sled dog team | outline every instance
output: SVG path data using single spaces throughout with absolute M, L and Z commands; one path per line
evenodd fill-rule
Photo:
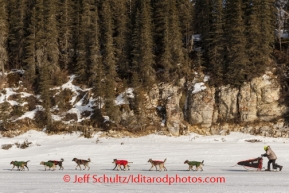
M 282 166 L 276 163 L 277 156 L 276 155 L 272 150 L 270 146 L 264 146 L 264 151 L 265 149 L 266 153 L 260 155 L 263 157 L 267 157 L 269 161 L 268 160 L 267 169 L 264 171 L 271 171 L 270 166 L 272 162 L 273 169 L 275 169 L 275 171 L 278 167 L 280 172 L 284 166 Z M 47 168 L 55 170 L 55 169 L 57 165 L 59 166 L 59 170 L 64 168 L 62 164 L 64 160 L 63 157 L 60 161 L 52 160 L 50 160 L 46 162 L 42 161 L 39 165 L 44 165 L 46 171 Z M 166 159 L 162 160 L 164 161 L 159 160 L 155 160 L 149 159 L 148 162 L 151 163 L 151 168 L 148 170 L 151 171 L 151 169 L 155 167 L 156 171 L 158 170 L 157 167 L 159 167 L 159 171 L 163 171 L 161 170 L 167 171 L 167 169 L 165 166 Z M 113 159 L 113 163 L 115 164 L 114 171 L 117 167 L 117 170 L 129 170 L 129 165 L 127 164 L 134 162 L 128 162 L 127 160 L 123 160 Z M 196 161 L 191 161 L 187 160 L 183 163 L 189 165 L 188 171 L 193 170 L 193 167 L 195 167 L 195 171 L 199 171 L 199 168 L 202 172 L 203 170 L 202 166 L 204 166 L 204 159 L 202 162 Z M 77 159 L 79 158 L 73 158 L 72 161 L 74 161 L 77 165 L 75 169 L 79 167 L 81 171 L 81 165 L 83 165 L 85 170 L 86 168 L 90 169 L 89 162 L 91 162 L 92 161 L 88 158 L 87 160 Z M 11 161 L 11 163 L 9 163 L 13 165 L 12 171 L 16 165 L 19 171 L 21 171 L 25 170 L 25 166 L 29 171 L 29 169 L 27 165 L 29 161 L 29 160 L 25 162 L 23 161 Z
M 62 164 L 64 160 L 62 157 L 60 161 L 54 160 L 50 160 L 46 162 L 42 161 L 41 160 L 40 165 L 44 165 L 45 171 L 46 171 L 48 167 L 49 171 L 50 169 L 55 170 L 57 165 L 59 166 L 59 170 L 63 170 L 64 168 Z M 167 159 L 162 160 L 164 161 L 159 160 L 155 160 L 149 159 L 148 162 L 151 163 L 151 168 L 148 170 L 151 171 L 154 166 L 157 172 L 159 167 L 159 171 L 163 171 L 161 170 L 167 171 L 167 168 L 165 167 L 165 163 Z M 128 162 L 127 160 L 123 160 L 113 159 L 113 163 L 115 164 L 114 171 L 117 167 L 117 170 L 129 170 L 129 163 L 134 163 L 132 162 Z M 196 161 L 189 161 L 187 160 L 183 163 L 189 165 L 189 171 L 192 170 L 194 171 L 193 168 L 195 165 L 196 171 L 200 168 L 202 172 L 203 171 L 204 161 L 200 162 Z M 90 169 L 89 162 L 91 162 L 90 157 L 86 160 L 79 159 L 77 158 L 73 158 L 73 160 L 77 165 L 75 169 L 78 167 L 82 170 L 81 165 L 83 165 L 85 170 L 86 168 Z M 29 171 L 27 164 L 29 160 L 25 162 L 23 161 L 11 161 L 11 163 L 9 163 L 13 165 L 12 170 L 16 167 L 17 167 L 19 171 L 24 171 L 26 167 Z

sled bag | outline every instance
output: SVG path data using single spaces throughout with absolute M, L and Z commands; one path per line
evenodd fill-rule
M 250 167 L 260 169 L 261 171 L 262 167 L 262 164 L 263 160 L 260 156 L 259 158 L 252 159 L 241 161 L 237 163 L 238 165 Z

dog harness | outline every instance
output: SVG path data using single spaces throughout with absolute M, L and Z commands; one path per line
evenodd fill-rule
M 193 161 L 188 162 L 189 165 L 193 165 L 194 167 L 194 165 L 198 167 L 201 165 L 201 162 Z
M 124 166 L 128 164 L 128 161 L 126 160 L 116 160 L 116 162 L 115 163 L 119 165 L 123 165 Z
M 44 162 L 44 165 L 49 167 L 53 167 L 54 163 L 52 162 Z
M 14 165 L 19 167 L 20 166 L 21 166 L 25 163 L 27 162 L 21 161 L 14 161 Z

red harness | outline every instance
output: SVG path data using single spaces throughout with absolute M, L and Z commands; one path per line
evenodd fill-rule
M 116 160 L 115 164 L 116 162 L 116 164 L 125 166 L 129 163 L 128 162 L 127 160 Z

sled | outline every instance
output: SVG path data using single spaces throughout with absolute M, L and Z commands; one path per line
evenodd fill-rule
M 237 164 L 243 166 L 246 170 L 255 171 L 261 171 L 262 169 L 263 159 L 262 157 L 258 157 L 258 158 L 246 160 L 238 162 Z

